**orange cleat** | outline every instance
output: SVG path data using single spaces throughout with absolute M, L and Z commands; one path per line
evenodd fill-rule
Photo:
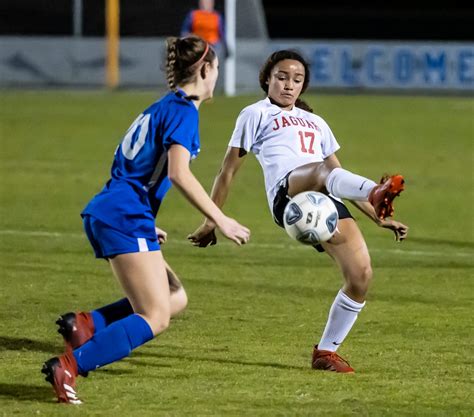
M 92 315 L 90 313 L 84 312 L 72 313 L 72 312 L 60 316 L 56 323 L 59 326 L 58 331 L 63 337 L 66 345 L 66 351 L 71 351 L 81 346 L 91 339 L 95 331 Z
M 52 385 L 57 397 L 58 402 L 77 405 L 83 402 L 78 398 L 75 390 L 77 373 L 77 364 L 71 352 L 70 352 L 57 357 L 53 357 L 44 363 L 41 372 L 46 375 L 45 380 Z
M 354 369 L 350 366 L 348 362 L 341 357 L 335 352 L 324 350 L 319 350 L 317 344 L 314 348 L 312 356 L 312 368 L 319 370 L 324 370 L 342 373 L 355 373 Z
M 393 201 L 404 189 L 404 178 L 400 175 L 394 175 L 390 176 L 386 176 L 382 177 L 380 184 L 375 186 L 371 191 L 369 195 L 368 200 L 373 206 L 376 212 L 377 217 L 383 220 L 384 219 L 393 216 L 394 212 L 393 205 Z

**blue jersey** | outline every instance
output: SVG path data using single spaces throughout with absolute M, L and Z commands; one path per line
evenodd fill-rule
M 172 184 L 167 176 L 168 168 L 167 152 L 172 144 L 182 145 L 189 151 L 192 159 L 196 157 L 200 150 L 200 144 L 198 128 L 198 112 L 192 101 L 186 99 L 183 91 L 171 92 L 153 104 L 137 117 L 126 133 L 121 143 L 116 150 L 111 171 L 111 178 L 100 192 L 89 203 L 80 215 L 92 215 L 108 225 L 135 237 L 155 237 L 154 220 L 158 212 L 160 205 Z

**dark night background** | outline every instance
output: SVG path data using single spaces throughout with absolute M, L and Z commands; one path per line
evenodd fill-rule
M 263 4 L 270 38 L 370 39 L 391 40 L 474 40 L 474 6 L 460 6 L 451 1 L 437 7 L 433 6 L 427 7 L 415 1 L 387 4 L 381 2 L 327 1 L 284 1 L 264 0 Z M 2 0 L 0 4 L 0 35 L 70 35 L 72 31 L 72 0 Z M 165 36 L 178 34 L 182 19 L 187 11 L 198 3 L 194 0 L 121 0 L 121 36 Z M 104 0 L 83 0 L 84 22 L 83 32 L 84 36 L 102 36 L 104 32 Z M 216 0 L 216 8 L 222 11 L 224 1 Z

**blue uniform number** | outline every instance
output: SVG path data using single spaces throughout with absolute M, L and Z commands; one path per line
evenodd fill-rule
M 150 114 L 140 114 L 135 120 L 127 131 L 121 145 L 121 149 L 124 156 L 129 160 L 133 160 L 139 152 L 145 143 L 149 127 Z M 134 140 L 138 134 L 138 138 L 134 141 Z

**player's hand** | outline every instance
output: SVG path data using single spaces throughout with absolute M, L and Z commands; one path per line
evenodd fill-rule
M 215 224 L 206 221 L 191 234 L 187 237 L 189 241 L 194 245 L 192 246 L 205 247 L 215 245 L 217 242 L 217 238 L 215 232 L 215 228 L 216 228 Z
M 163 244 L 166 243 L 167 239 L 167 232 L 155 226 L 155 230 L 157 235 L 159 244 Z
M 224 216 L 220 222 L 217 226 L 221 232 L 224 236 L 231 240 L 239 246 L 245 244 L 249 241 L 250 237 L 250 230 L 246 227 L 240 224 L 235 220 L 229 217 Z
M 395 241 L 400 242 L 406 238 L 408 233 L 409 227 L 405 225 L 400 222 L 390 219 L 379 220 L 379 226 L 393 231 L 395 235 Z

